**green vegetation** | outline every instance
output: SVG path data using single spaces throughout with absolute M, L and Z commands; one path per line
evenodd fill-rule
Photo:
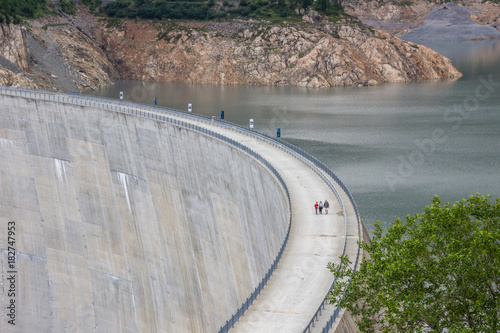
M 45 32 L 48 28 L 52 27 L 55 27 L 66 26 L 69 24 L 67 23 L 59 23 L 57 24 L 48 24 L 43 26 L 42 28 Z
M 76 12 L 76 8 L 72 0 L 59 0 L 59 5 L 62 11 L 68 14 L 73 14 Z
M 41 17 L 41 16 L 54 13 L 54 6 L 46 0 L 0 0 L 0 23 L 12 23 L 17 24 L 21 23 L 23 19 L 27 19 Z M 72 0 L 59 0 L 59 8 L 64 12 L 68 14 L 74 14 L 76 11 L 76 7 Z
M 397 6 L 412 6 L 414 3 L 415 2 L 404 0 L 391 0 L 392 3 Z
M 278 20 L 282 21 L 286 18 L 291 19 L 301 17 L 300 10 L 312 6 L 313 0 L 232 0 L 234 1 L 226 0 L 219 2 L 215 0 L 119 0 L 100 9 L 108 16 L 114 18 L 168 19 L 208 20 L 219 18 L 235 18 L 239 17 L 248 18 L 262 19 L 274 21 Z M 343 14 L 343 8 L 340 0 L 317 0 L 314 4 L 314 9 L 325 15 L 332 16 L 337 16 Z M 86 1 L 92 3 L 92 0 Z
M 81 3 L 89 7 L 92 12 L 94 12 L 100 8 L 101 4 L 101 0 L 81 0 Z
M 299 20 L 305 9 L 312 8 L 331 20 L 344 14 L 341 0 L 219 0 L 118 0 L 102 8 L 100 0 L 81 0 L 81 3 L 89 7 L 92 12 L 99 12 L 112 18 L 169 19 L 204 20 L 210 20 L 220 18 L 244 18 L 263 19 L 276 23 L 285 20 Z M 53 6 L 46 0 L 0 0 L 0 23 L 20 23 L 23 19 L 35 18 L 54 12 Z M 59 0 L 59 9 L 68 14 L 73 14 L 77 11 L 72 0 Z
M 50 12 L 49 7 L 49 3 L 45 0 L 0 0 L 0 23 L 13 23 L 18 24 L 25 18 L 30 18 L 39 17 Z
M 422 214 L 412 217 L 408 215 L 405 223 L 398 218 L 384 235 L 379 221 L 370 244 L 363 242 L 361 246 L 368 258 L 361 263 L 359 271 L 353 272 L 348 256 L 341 256 L 341 266 L 330 263 L 328 267 L 339 280 L 329 297 L 331 303 L 339 304 L 358 318 L 358 327 L 363 332 L 500 332 L 500 197 L 495 202 L 488 197 L 477 194 L 454 204 L 441 204 L 440 198 L 436 196 Z

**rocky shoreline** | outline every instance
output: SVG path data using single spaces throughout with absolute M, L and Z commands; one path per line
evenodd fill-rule
M 433 11 L 447 5 L 443 2 L 440 6 L 440 4 L 426 0 L 399 1 L 391 0 L 345 0 L 343 3 L 347 13 L 357 17 L 363 22 L 394 36 L 400 36 L 408 33 L 413 29 L 423 24 L 427 15 Z M 458 5 L 466 9 L 468 12 L 467 16 L 471 21 L 483 26 L 489 26 L 496 30 L 500 31 L 500 5 L 490 1 L 476 0 L 459 0 L 454 6 Z
M 322 87 L 353 85 L 373 85 L 383 83 L 445 78 L 457 78 L 461 76 L 448 59 L 423 46 L 403 41 L 372 29 L 356 20 L 344 23 L 312 23 L 275 25 L 259 22 L 194 22 L 111 20 L 100 19 L 81 9 L 74 18 L 62 17 L 29 21 L 25 26 L 0 25 L 0 84 L 63 91 L 82 91 L 95 90 L 108 86 L 116 79 L 124 79 L 214 84 L 280 85 L 287 86 Z
M 402 39 L 418 43 L 426 43 L 426 41 L 434 41 L 438 40 L 447 41 L 456 41 L 500 39 L 500 32 L 491 26 L 487 25 L 481 25 L 475 22 L 471 18 L 471 12 L 465 8 L 453 3 L 448 3 L 439 6 L 426 15 L 423 23 L 408 33 L 401 36 Z

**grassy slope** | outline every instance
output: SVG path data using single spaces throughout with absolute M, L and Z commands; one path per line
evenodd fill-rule
M 162 19 L 207 20 L 226 18 L 248 18 L 265 20 L 276 23 L 298 19 L 304 14 L 304 8 L 312 7 L 323 15 L 333 19 L 343 16 L 344 12 L 339 0 L 299 0 L 218 0 L 160 0 L 156 1 L 148 0 L 119 0 L 99 9 L 101 13 L 110 17 L 121 18 Z M 96 9 L 95 0 L 84 0 Z

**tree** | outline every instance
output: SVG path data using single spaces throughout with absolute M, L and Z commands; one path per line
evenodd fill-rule
M 312 1 L 313 0 L 301 0 L 302 7 L 305 9 L 306 9 L 311 5 Z
M 441 204 L 440 198 L 436 195 L 421 215 L 407 216 L 405 224 L 398 218 L 384 234 L 379 220 L 370 244 L 362 242 L 361 247 L 368 257 L 360 263 L 359 271 L 353 272 L 349 258 L 342 255 L 340 266 L 329 262 L 328 267 L 339 280 L 328 297 L 331 304 L 338 304 L 356 316 L 358 327 L 362 332 L 500 332 L 500 302 L 500 198 L 493 202 L 490 197 L 477 194 L 454 204 Z
M 315 3 L 315 9 L 319 11 L 323 11 L 327 10 L 329 6 L 330 0 L 317 0 Z

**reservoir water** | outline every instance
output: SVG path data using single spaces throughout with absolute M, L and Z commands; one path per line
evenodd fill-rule
M 187 103 L 192 103 L 194 112 L 210 116 L 220 116 L 220 111 L 225 110 L 225 120 L 248 126 L 249 118 L 254 119 L 254 129 L 272 135 L 280 128 L 283 139 L 307 151 L 325 163 L 340 177 L 352 192 L 364 220 L 370 230 L 377 219 L 387 227 L 398 217 L 404 218 L 408 214 L 420 213 L 436 193 L 445 201 L 453 202 L 476 192 L 500 197 L 500 42 L 485 41 L 429 45 L 450 58 L 464 75 L 461 79 L 418 82 L 405 84 L 387 84 L 371 87 L 344 87 L 324 89 L 303 88 L 207 85 L 122 81 L 94 95 L 118 98 L 120 90 L 124 92 L 124 99 L 153 105 L 155 96 L 160 105 L 187 111 Z M 311 211 L 314 202 L 330 198 L 311 197 Z

